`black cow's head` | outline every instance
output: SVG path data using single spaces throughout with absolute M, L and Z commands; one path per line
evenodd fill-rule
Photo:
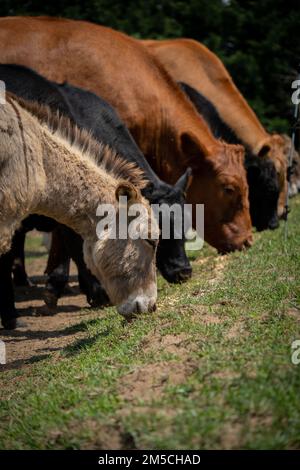
M 255 226 L 259 232 L 266 229 L 276 229 L 279 225 L 277 210 L 279 194 L 279 185 L 278 178 L 274 164 L 269 158 L 263 158 L 252 156 L 246 159 L 247 181 L 248 179 L 249 190 L 250 212 L 253 226 Z
M 162 275 L 168 282 L 175 283 L 183 282 L 187 280 L 191 277 L 192 271 L 190 264 L 185 252 L 184 222 L 182 217 L 181 233 L 183 234 L 182 239 L 175 238 L 176 229 L 174 226 L 174 212 L 168 211 L 159 212 L 159 226 L 161 231 L 164 223 L 166 227 L 169 223 L 170 231 L 170 239 L 160 238 L 157 250 L 157 266 Z M 192 178 L 189 167 L 184 174 L 177 182 L 174 186 L 162 183 L 158 186 L 149 185 L 143 191 L 143 195 L 150 201 L 151 205 L 164 205 L 169 208 L 174 205 L 180 206 L 182 215 L 184 213 L 185 195 Z

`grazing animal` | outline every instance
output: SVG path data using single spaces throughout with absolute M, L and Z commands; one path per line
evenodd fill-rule
M 0 106 L 0 238 L 0 256 L 9 251 L 14 233 L 23 219 L 29 214 L 40 214 L 54 219 L 68 226 L 81 235 L 84 241 L 84 256 L 87 266 L 102 284 L 112 302 L 117 305 L 119 313 L 126 316 L 155 309 L 157 294 L 155 260 L 157 241 L 159 234 L 157 225 L 148 202 L 142 197 L 140 190 L 145 184 L 141 170 L 117 156 L 108 148 L 96 142 L 85 131 L 81 131 L 66 118 L 53 115 L 49 108 L 25 101 L 7 93 L 6 103 Z M 140 217 L 140 230 L 146 238 L 111 238 L 107 229 L 99 239 L 95 229 L 99 221 L 96 213 L 100 203 L 111 204 L 119 214 L 119 203 L 120 196 L 127 196 L 129 208 L 134 203 L 141 203 L 147 216 Z M 149 220 L 151 224 L 151 234 L 149 228 Z
M 278 227 L 279 223 L 277 212 L 279 189 L 278 180 L 274 164 L 269 157 L 261 158 L 252 154 L 249 148 L 246 146 L 245 162 L 245 166 L 247 173 L 247 179 L 249 187 L 249 194 L 250 210 L 252 225 L 256 227 L 258 231 L 266 229 L 274 229 Z M 182 88 L 192 101 L 198 111 L 208 124 L 215 137 L 224 139 L 227 143 L 237 144 L 241 142 L 234 132 L 221 118 L 218 112 L 212 103 L 200 93 L 188 85 L 180 82 Z
M 31 67 L 49 79 L 58 82 L 67 81 L 73 85 L 87 89 L 97 94 L 114 106 L 132 134 L 139 147 L 159 177 L 173 185 L 189 166 L 193 171 L 193 180 L 187 192 L 187 202 L 194 205 L 204 203 L 205 226 L 204 239 L 223 253 L 248 247 L 252 244 L 251 221 L 249 211 L 247 178 L 243 165 L 244 149 L 237 145 L 230 145 L 215 139 L 204 120 L 200 119 L 196 109 L 161 65 L 138 41 L 112 29 L 82 21 L 37 17 L 9 17 L 0 19 L 1 63 L 15 62 Z M 197 225 L 194 210 L 193 225 Z
M 154 41 L 150 40 L 142 42 L 163 65 L 176 81 L 185 83 L 202 93 L 214 105 L 222 119 L 234 132 L 243 144 L 255 155 L 259 157 L 269 157 L 274 163 L 278 176 L 280 192 L 278 203 L 278 217 L 284 216 L 287 187 L 287 165 L 284 153 L 284 142 L 281 136 L 277 134 L 268 134 L 262 126 L 254 112 L 250 107 L 233 82 L 231 77 L 219 58 L 201 43 L 190 39 L 177 39 L 173 40 Z
M 22 66 L 7 64 L 0 64 L 0 79 L 5 82 L 7 90 L 25 99 L 43 103 L 69 117 L 80 128 L 90 131 L 94 138 L 108 145 L 127 160 L 137 164 L 143 171 L 148 184 L 142 189 L 142 193 L 151 203 L 168 205 L 179 204 L 182 209 L 185 202 L 184 197 L 189 181 L 189 171 L 173 186 L 163 182 L 156 175 L 136 145 L 127 129 L 111 106 L 93 93 L 74 87 L 66 83 L 61 85 L 49 81 L 32 70 Z M 95 278 L 87 269 L 83 260 L 82 243 L 80 236 L 65 226 L 55 227 L 52 220 L 51 230 L 55 228 L 56 234 L 53 238 L 54 247 L 50 252 L 50 257 L 47 269 L 48 279 L 45 300 L 51 311 L 55 311 L 58 299 L 62 294 L 68 280 L 69 266 L 69 256 L 73 259 L 78 267 L 80 287 L 87 296 L 88 302 L 94 306 L 106 304 L 108 299 L 105 293 Z M 166 279 L 170 282 L 181 282 L 188 279 L 191 275 L 191 267 L 184 248 L 184 239 L 173 239 L 167 240 L 160 240 L 157 252 L 157 266 Z M 18 255 L 10 258 L 14 264 L 9 271 L 13 270 L 15 283 L 19 285 L 28 283 L 24 263 L 24 246 L 25 232 L 35 228 L 47 231 L 49 226 L 45 226 L 44 217 L 37 216 L 30 216 L 30 223 L 24 222 L 21 230 L 17 231 L 12 244 L 13 253 Z M 6 280 L 6 291 L 10 300 L 5 302 L 5 306 L 11 304 L 10 312 L 14 307 L 14 299 L 12 278 L 0 270 L 0 279 Z M 0 297 L 0 312 L 3 312 L 2 303 Z M 3 265 L 7 269 L 8 263 Z
M 109 145 L 127 160 L 138 165 L 142 169 L 146 179 L 149 183 L 141 192 L 151 204 L 164 204 L 170 207 L 177 203 L 183 211 L 185 196 L 192 179 L 191 172 L 188 168 L 173 186 L 162 181 L 155 173 L 135 143 L 128 130 L 112 107 L 102 99 L 93 93 L 73 86 L 67 83 L 59 85 L 59 89 L 68 103 L 77 125 L 90 131 L 93 137 Z M 169 216 L 170 231 L 172 235 L 170 239 L 160 239 L 157 251 L 157 266 L 164 277 L 170 282 L 181 282 L 191 277 L 191 267 L 184 248 L 184 238 L 175 240 L 174 235 L 173 219 Z
M 53 313 L 58 299 L 62 294 L 68 280 L 69 268 L 69 258 L 71 257 L 77 266 L 80 286 L 82 291 L 86 294 L 88 302 L 93 306 L 102 306 L 108 303 L 108 298 L 104 290 L 96 279 L 87 268 L 83 259 L 82 240 L 80 236 L 70 229 L 59 224 L 55 221 L 40 215 L 31 215 L 22 222 L 21 226 L 16 232 L 12 241 L 11 252 L 0 258 L 0 283 L 5 295 L 0 296 L 0 314 L 7 329 L 16 328 L 17 312 L 15 308 L 14 285 L 30 285 L 25 269 L 24 250 L 25 234 L 29 231 L 35 229 L 47 232 L 57 230 L 64 242 L 64 247 L 58 249 L 62 259 L 56 259 L 57 263 L 48 273 L 49 275 L 44 299 Z M 0 79 L 6 84 L 6 90 L 25 99 L 38 101 L 47 105 L 75 121 L 67 102 L 54 84 L 47 82 L 37 74 L 23 67 L 15 65 L 0 65 Z M 13 271 L 14 284 L 11 275 Z

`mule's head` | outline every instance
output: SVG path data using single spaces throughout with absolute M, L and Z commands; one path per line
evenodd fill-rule
M 175 283 L 183 282 L 189 279 L 192 273 L 192 269 L 185 251 L 184 222 L 183 217 L 177 216 L 177 210 L 179 209 L 181 215 L 184 215 L 184 208 L 186 193 L 192 180 L 191 169 L 188 168 L 174 186 L 162 182 L 159 186 L 145 188 L 143 193 L 151 203 L 162 209 L 157 215 L 161 236 L 158 246 L 157 251 L 156 263 L 159 270 L 163 276 L 168 282 Z M 164 226 L 169 227 L 168 237 L 164 239 Z
M 220 142 L 218 146 L 212 150 L 204 150 L 198 138 L 190 133 L 185 133 L 180 136 L 183 154 L 193 169 L 193 180 L 187 195 L 187 202 L 204 203 L 204 235 L 206 241 L 222 253 L 238 250 L 251 246 L 252 242 L 251 220 L 249 210 L 248 187 L 244 165 L 244 148 L 239 145 L 231 145 Z
M 277 174 L 274 164 L 269 157 L 262 158 L 252 155 L 246 159 L 247 178 L 249 187 L 249 193 L 250 211 L 252 223 L 257 229 L 259 231 L 267 229 L 276 229 L 279 225 L 278 215 L 277 213 L 279 193 L 279 186 Z
M 278 215 L 281 219 L 285 214 L 285 205 L 288 188 L 287 179 L 287 159 L 285 153 L 285 143 L 283 137 L 277 134 L 272 135 L 268 135 L 263 141 L 261 141 L 255 150 L 255 154 L 261 157 L 269 157 L 274 163 L 277 174 L 279 186 Z
M 141 313 L 154 311 L 156 307 L 157 291 L 155 258 L 159 235 L 159 230 L 154 216 L 148 203 L 142 196 L 139 190 L 130 183 L 126 182 L 120 182 L 116 189 L 115 194 L 116 226 L 105 224 L 103 230 L 98 235 L 99 239 L 95 240 L 84 241 L 84 252 L 87 265 L 92 272 L 99 280 L 105 289 L 112 303 L 116 305 L 118 310 L 123 316 L 128 317 Z M 124 198 L 127 198 L 127 204 L 124 203 Z M 132 231 L 135 226 L 136 230 Z M 138 232 L 138 236 L 134 235 Z

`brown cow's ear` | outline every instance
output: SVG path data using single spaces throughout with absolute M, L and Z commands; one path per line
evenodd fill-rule
M 259 157 L 261 158 L 265 157 L 269 153 L 271 149 L 270 140 L 271 139 L 267 138 L 262 141 L 260 141 L 256 148 L 254 153 Z
M 203 145 L 195 135 L 191 133 L 186 132 L 181 135 L 181 149 L 183 153 L 187 163 L 191 168 L 199 168 L 199 167 L 203 161 L 203 157 L 207 154 L 207 151 Z
M 269 144 L 264 144 L 259 150 L 258 152 L 258 156 L 261 158 L 265 157 L 270 152 L 271 148 Z
M 138 190 L 136 189 L 134 185 L 129 182 L 122 182 L 117 186 L 115 194 L 116 194 L 116 198 L 119 202 L 121 196 L 127 197 L 127 203 L 130 204 L 137 202 L 138 198 Z

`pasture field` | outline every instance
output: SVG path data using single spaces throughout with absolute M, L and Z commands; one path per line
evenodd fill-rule
M 198 449 L 240 448 L 277 449 L 300 448 L 300 365 L 293 365 L 291 343 L 300 337 L 300 196 L 291 201 L 292 210 L 289 219 L 289 236 L 286 252 L 283 243 L 283 223 L 278 230 L 255 234 L 255 244 L 250 250 L 221 257 L 206 245 L 202 251 L 192 254 L 194 275 L 191 281 L 182 285 L 169 285 L 160 277 L 158 310 L 155 314 L 142 316 L 130 324 L 125 323 L 112 307 L 104 310 L 78 309 L 85 301 L 74 289 L 61 303 L 58 314 L 53 317 L 35 316 L 41 308 L 31 311 L 25 306 L 37 301 L 42 292 L 42 286 L 17 294 L 26 326 L 14 332 L 1 332 L 1 338 L 6 342 L 8 364 L 1 368 L 0 449 L 144 449 L 149 448 L 164 449 L 175 448 Z M 40 239 L 35 236 L 29 240 L 29 272 L 37 274 L 45 264 L 45 254 L 40 246 Z

